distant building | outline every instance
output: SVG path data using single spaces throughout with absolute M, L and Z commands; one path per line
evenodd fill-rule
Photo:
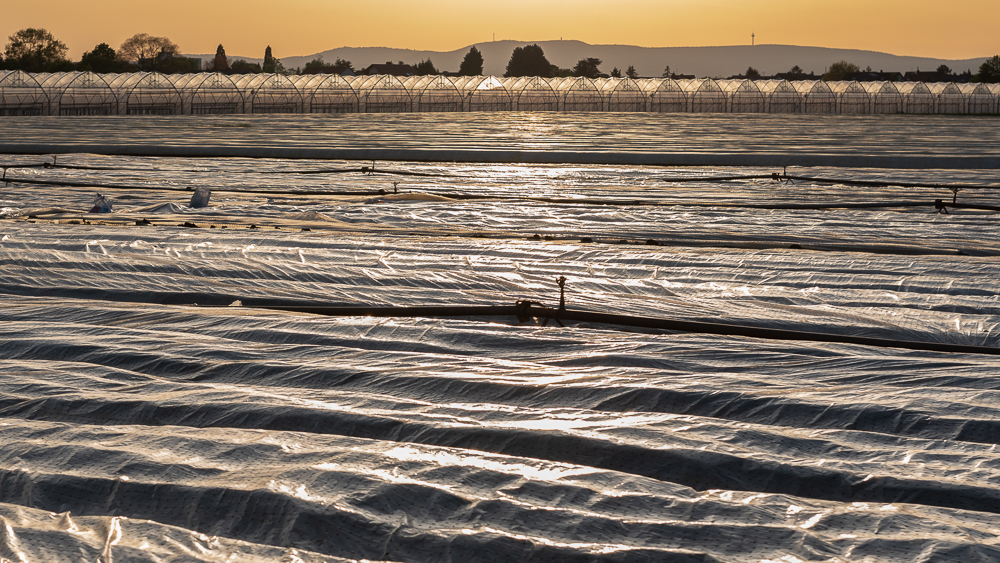
M 775 78 L 784 80 L 789 81 L 810 81 L 819 79 L 813 71 L 808 74 L 804 73 L 792 73 L 776 73 Z
M 958 82 L 960 78 L 960 75 L 942 73 L 935 71 L 918 71 L 912 72 L 906 72 L 904 75 L 904 80 L 912 82 Z
M 381 75 L 404 76 L 411 76 L 416 74 L 416 69 L 412 66 L 399 61 L 398 65 L 388 61 L 384 64 L 373 64 L 361 71 L 361 75 Z

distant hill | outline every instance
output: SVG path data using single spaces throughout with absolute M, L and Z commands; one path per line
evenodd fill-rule
M 958 73 L 969 70 L 975 73 L 986 58 L 958 60 L 900 56 L 872 51 L 777 45 L 707 47 L 672 47 L 652 48 L 622 45 L 592 45 L 575 40 L 526 42 L 505 40 L 475 44 L 484 56 L 484 74 L 501 76 L 515 47 L 536 43 L 542 47 L 549 61 L 563 68 L 571 68 L 581 58 L 594 57 L 602 60 L 601 71 L 609 74 L 614 66 L 624 71 L 629 65 L 634 65 L 641 76 L 659 77 L 667 64 L 674 73 L 691 74 L 701 77 L 726 77 L 742 73 L 751 65 L 766 76 L 786 71 L 798 64 L 806 73 L 813 72 L 820 76 L 831 63 L 844 60 L 878 71 L 898 71 L 933 70 L 943 63 Z M 326 61 L 342 58 L 352 62 L 357 69 L 388 61 L 414 63 L 430 58 L 439 70 L 457 71 L 470 46 L 448 52 L 424 51 L 378 47 L 342 47 L 307 56 L 293 56 L 280 58 L 286 68 L 300 67 L 321 54 Z M 260 58 L 230 56 L 260 63 Z M 212 55 L 192 55 L 209 61 Z

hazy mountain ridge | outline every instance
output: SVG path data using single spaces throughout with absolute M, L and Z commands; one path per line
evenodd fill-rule
M 785 71 L 797 65 L 806 71 L 821 75 L 830 64 L 842 60 L 853 62 L 863 68 L 870 66 L 873 70 L 896 71 L 934 70 L 941 64 L 947 65 L 955 72 L 976 71 L 987 57 L 959 60 L 904 56 L 873 51 L 780 45 L 698 47 L 642 47 L 626 45 L 592 45 L 579 41 L 522 41 L 505 40 L 475 44 L 484 56 L 484 74 L 501 76 L 515 47 L 536 43 L 541 46 L 550 62 L 564 68 L 571 68 L 582 58 L 595 57 L 604 61 L 599 69 L 608 74 L 615 66 L 623 71 L 630 65 L 634 65 L 641 76 L 659 77 L 667 64 L 676 73 L 715 77 L 726 77 L 742 73 L 751 65 L 766 76 Z M 356 69 L 362 69 L 371 64 L 401 61 L 412 64 L 430 58 L 439 70 L 456 71 L 471 45 L 452 51 L 445 52 L 378 47 L 343 47 L 305 56 L 278 57 L 287 68 L 301 67 L 318 56 L 330 61 L 341 58 L 352 61 Z M 261 58 L 232 55 L 229 59 L 241 59 L 261 63 Z M 212 55 L 193 55 L 209 61 Z

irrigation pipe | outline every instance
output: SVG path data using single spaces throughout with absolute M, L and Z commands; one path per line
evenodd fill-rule
M 563 205 L 645 206 L 656 207 L 675 207 L 679 206 L 781 210 L 811 210 L 869 208 L 932 207 L 942 208 L 938 202 L 918 201 L 878 202 L 866 202 L 862 203 L 840 202 L 800 204 L 787 203 L 783 204 L 747 204 L 687 202 L 666 202 L 631 200 L 605 200 L 589 198 L 558 198 L 534 196 L 515 196 L 444 193 L 428 191 L 428 195 L 436 195 L 457 200 L 525 201 Z M 194 192 L 192 187 L 138 186 L 7 178 L 6 182 L 67 187 L 88 188 L 96 188 L 107 190 Z M 212 192 L 268 196 L 278 195 L 305 196 L 382 196 L 395 194 L 385 190 L 357 191 L 273 190 L 254 190 L 214 189 Z M 1000 206 L 946 203 L 945 207 L 1000 211 Z
M 676 207 L 680 206 L 745 209 L 788 210 L 808 210 L 919 207 L 935 207 L 940 210 L 948 207 L 995 211 L 1000 211 L 1000 206 L 969 204 L 943 203 L 939 200 L 933 201 L 866 202 L 860 203 L 845 202 L 811 203 L 739 204 L 716 202 L 709 203 L 695 202 L 675 202 L 582 198 L 560 198 L 536 196 L 512 196 L 477 194 L 467 194 L 429 191 L 425 193 L 457 200 L 525 201 L 563 205 L 582 205 Z M 107 190 L 192 192 L 192 187 L 137 186 L 96 183 L 25 179 L 12 177 L 3 180 L 8 183 L 84 188 L 96 188 Z M 271 190 L 270 190 L 213 189 L 212 192 L 268 196 L 280 195 L 287 196 L 364 196 L 368 197 L 389 195 L 407 192 L 389 192 L 383 189 L 366 191 Z
M 17 178 L 7 178 L 3 181 L 10 183 L 19 183 L 35 185 L 45 185 L 65 187 L 90 188 L 98 188 L 108 190 L 135 190 L 156 191 L 193 192 L 194 188 L 190 187 L 142 186 L 119 185 L 84 182 L 75 182 L 44 180 L 37 180 Z M 385 195 L 390 193 L 384 190 L 358 191 L 318 191 L 296 190 L 247 190 L 225 189 L 212 189 L 213 192 L 222 193 L 273 195 L 296 195 L 335 196 L 370 196 Z
M 542 150 L 439 149 L 314 148 L 270 146 L 194 146 L 160 145 L 1 143 L 0 154 L 40 155 L 84 153 L 113 156 L 208 158 L 251 158 L 372 161 L 448 162 L 506 164 L 562 164 L 757 167 L 812 167 L 922 169 L 1000 169 L 1000 156 L 921 156 L 900 155 L 888 156 L 791 153 L 690 153 L 582 152 Z
M 372 175 L 378 174 L 426 177 L 449 177 L 449 174 L 415 172 L 390 169 L 381 169 L 373 166 L 371 167 L 324 169 L 300 170 L 271 170 L 267 171 L 255 170 L 230 170 L 225 172 L 229 174 L 284 174 L 307 175 L 360 173 Z M 175 173 L 179 172 L 192 173 L 215 173 L 215 171 L 195 170 L 168 170 L 152 168 L 139 168 L 105 167 L 78 165 L 65 165 L 45 162 L 33 164 L 15 165 L 6 165 L 0 166 L 3 170 L 23 168 L 36 168 L 95 171 L 134 172 L 152 172 Z
M 249 305 L 250 308 L 312 314 L 337 317 L 356 316 L 409 318 L 486 317 L 514 316 L 523 322 L 533 318 L 585 322 L 696 333 L 778 340 L 822 342 L 952 353 L 1000 355 L 1000 348 L 981 346 L 912 341 L 820 333 L 782 329 L 764 328 L 716 323 L 656 318 L 551 308 L 534 303 L 522 301 L 513 306 L 347 307 Z
M 774 179 L 807 181 L 816 183 L 835 184 L 840 184 L 873 187 L 890 187 L 946 189 L 955 190 L 959 190 L 996 189 L 1000 189 L 1000 185 L 985 185 L 957 184 L 953 183 L 945 184 L 920 183 L 878 180 L 857 180 L 830 178 L 823 178 L 781 174 L 773 176 Z

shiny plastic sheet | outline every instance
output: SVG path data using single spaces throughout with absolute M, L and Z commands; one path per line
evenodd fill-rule
M 112 516 L 77 516 L 69 512 L 56 513 L 19 506 L 23 500 L 17 504 L 0 503 L 0 526 L 4 527 L 0 539 L 0 560 L 21 563 L 40 561 L 66 561 L 150 563 L 184 562 L 215 563 L 234 561 L 253 563 L 345 563 L 349 560 L 304 551 L 256 544 L 192 532 L 180 527 L 163 525 L 152 521 Z
M 566 276 L 569 308 L 929 342 L 997 346 L 999 241 L 991 211 L 893 207 L 894 202 L 943 196 L 941 190 L 776 184 L 766 181 L 671 183 L 662 177 L 727 172 L 617 167 L 511 167 L 391 164 L 421 174 L 400 194 L 312 197 L 223 190 L 374 189 L 387 182 L 357 173 L 322 177 L 267 174 L 320 163 L 255 162 L 262 172 L 239 172 L 248 162 L 111 159 L 80 155 L 59 160 L 113 171 L 21 168 L 8 171 L 35 178 L 212 188 L 210 207 L 189 209 L 190 192 L 115 191 L 113 214 L 85 214 L 95 189 L 17 184 L 4 188 L 0 250 L 0 558 L 13 561 L 473 561 L 993 561 L 999 559 L 1000 359 L 993 356 L 673 333 L 578 323 L 550 327 L 514 319 L 415 319 L 329 318 L 254 309 L 255 302 L 361 305 L 507 305 L 524 298 L 556 305 L 558 276 Z M 991 174 L 971 171 L 855 171 L 852 177 L 990 183 Z M 753 209 L 741 202 L 885 201 L 872 209 Z M 679 206 L 568 204 L 506 196 L 619 200 L 625 197 Z M 986 191 L 958 197 L 989 204 L 997 195 Z M 488 200 L 448 197 L 474 191 Z
M 531 328 L 463 321 L 328 319 L 231 307 L 213 310 L 8 297 L 0 314 L 6 338 L 0 390 L 4 448 L 0 449 L 0 501 L 84 516 L 123 515 L 257 544 L 282 546 L 345 557 L 408 561 L 487 560 L 777 560 L 788 555 L 808 560 L 864 559 L 899 560 L 1000 556 L 993 547 L 997 509 L 995 359 L 834 345 L 817 346 L 690 335 L 631 334 L 583 328 Z

